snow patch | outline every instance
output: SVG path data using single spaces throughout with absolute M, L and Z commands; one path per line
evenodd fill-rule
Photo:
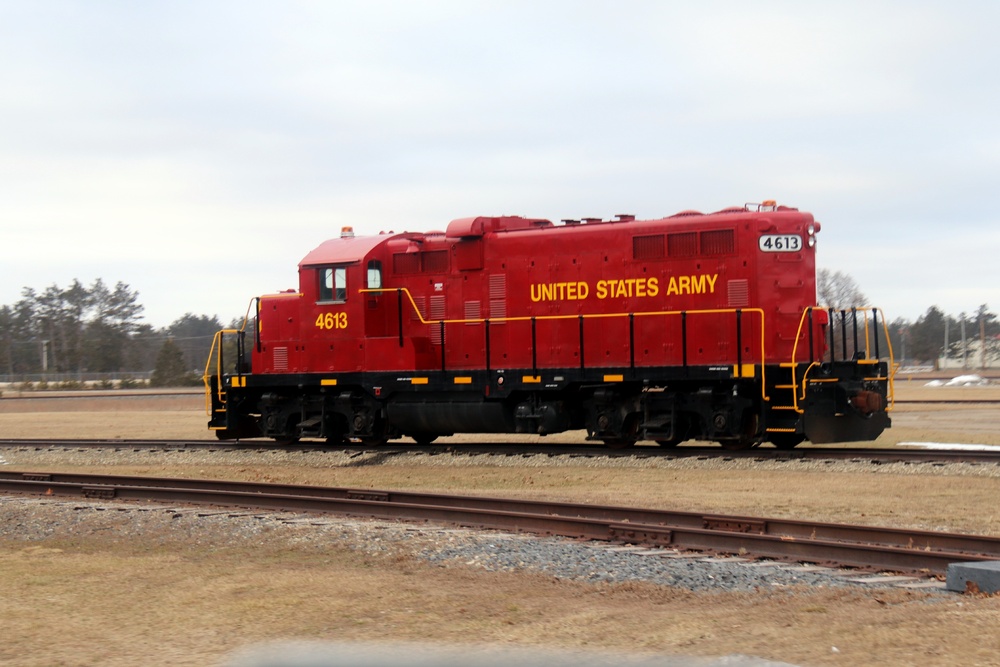
M 948 381 L 944 386 L 977 386 L 989 384 L 988 380 L 985 379 L 978 375 L 973 374 L 971 375 L 960 375 Z
M 965 375 L 961 375 L 946 381 L 942 380 L 932 380 L 923 385 L 929 387 L 940 387 L 945 386 L 952 387 L 985 386 L 990 384 L 989 380 L 975 374 L 969 374 Z
M 947 443 L 925 442 L 900 442 L 897 446 L 904 446 L 917 447 L 929 449 L 960 450 L 973 451 L 981 451 L 1000 450 L 1000 446 L 993 445 L 979 444 Z

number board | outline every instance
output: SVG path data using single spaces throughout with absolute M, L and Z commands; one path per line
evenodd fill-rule
M 759 249 L 764 252 L 796 252 L 802 250 L 802 244 L 801 237 L 793 234 L 789 235 L 772 234 L 770 235 L 762 235 L 759 239 Z

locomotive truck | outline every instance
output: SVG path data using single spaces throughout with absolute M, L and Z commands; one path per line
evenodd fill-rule
M 768 201 L 704 214 L 692 210 L 649 221 L 622 214 L 612 219 L 550 220 L 512 216 L 453 219 L 444 231 L 356 236 L 350 227 L 310 251 L 299 264 L 298 289 L 253 298 L 242 328 L 218 332 L 205 372 L 207 424 L 222 439 L 264 437 L 287 442 L 314 437 L 337 443 L 354 440 L 374 446 L 405 435 L 423 444 L 454 433 L 552 433 L 585 429 L 587 439 L 620 448 L 644 439 L 668 447 L 686 440 L 714 441 L 730 449 L 769 443 L 787 449 L 807 440 L 816 443 L 873 440 L 890 424 L 893 365 L 884 316 L 874 307 L 822 308 L 817 305 L 815 252 L 820 225 L 811 214 Z

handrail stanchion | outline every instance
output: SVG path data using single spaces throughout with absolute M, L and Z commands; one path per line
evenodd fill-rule
M 490 319 L 487 318 L 483 320 L 484 326 L 485 348 L 485 369 L 488 374 L 491 368 L 490 363 L 491 358 L 490 339 Z
M 828 346 L 830 359 L 831 364 L 835 359 L 835 352 L 836 348 L 835 343 L 835 311 L 832 307 L 828 309 L 828 322 L 829 342 Z
M 397 304 L 398 326 L 398 340 L 400 349 L 404 347 L 403 320 L 402 288 L 396 289 L 397 295 Z
M 533 376 L 538 376 L 537 367 L 537 342 L 536 321 L 536 317 L 532 316 L 530 320 L 531 326 L 531 337 L 532 359 L 532 370 Z
M 815 328 L 814 323 L 814 309 L 810 306 L 807 310 L 808 314 L 808 327 L 809 349 L 809 361 L 811 362 L 815 360 L 816 356 L 815 352 L 814 331 Z M 793 357 L 793 363 L 796 361 Z
M 629 341 L 630 363 L 630 370 L 634 371 L 635 367 L 635 331 L 634 320 L 635 316 L 634 313 L 629 313 Z
M 742 309 L 736 309 L 735 313 L 736 317 L 736 328 L 737 350 L 737 361 L 735 374 L 737 378 L 742 377 Z
M 446 369 L 446 357 L 445 334 L 445 321 L 440 319 L 439 326 L 439 330 L 441 346 L 441 369 L 443 373 Z
M 686 375 L 688 371 L 687 338 L 687 311 L 681 311 L 682 337 L 682 364 L 685 370 Z
M 853 335 L 853 342 L 854 358 L 857 358 L 858 350 L 858 333 L 857 310 L 854 306 L 851 310 L 852 315 Z

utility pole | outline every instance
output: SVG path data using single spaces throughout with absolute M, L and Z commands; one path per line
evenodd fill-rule
M 947 367 L 947 362 L 949 354 L 949 339 L 950 317 L 946 316 L 945 319 L 944 350 L 944 367 Z
M 961 313 L 961 334 L 962 344 L 963 366 L 963 370 L 968 370 L 968 364 L 967 360 L 968 354 L 965 325 L 965 313 Z
M 985 358 L 986 350 L 985 327 L 985 319 L 982 312 L 980 312 L 979 320 L 980 336 L 980 346 L 981 370 L 985 370 L 986 366 L 986 356 Z

